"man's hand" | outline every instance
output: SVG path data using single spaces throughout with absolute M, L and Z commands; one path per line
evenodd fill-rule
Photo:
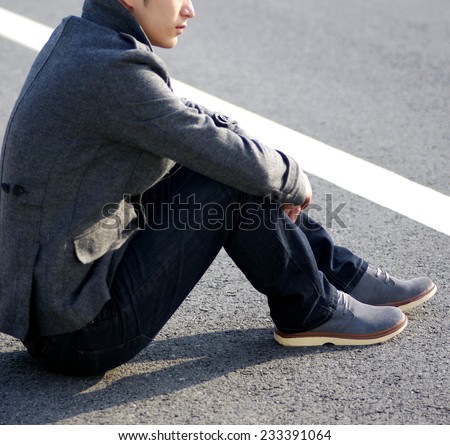
M 305 181 L 306 193 L 306 197 L 304 202 L 300 205 L 286 204 L 282 204 L 282 207 L 287 216 L 295 223 L 298 217 L 303 210 L 308 207 L 312 200 L 312 189 L 308 177 L 303 173 Z

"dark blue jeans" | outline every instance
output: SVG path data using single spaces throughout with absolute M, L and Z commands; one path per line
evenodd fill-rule
M 77 332 L 48 337 L 41 337 L 27 346 L 30 353 L 49 369 L 58 372 L 82 375 L 101 373 L 128 361 L 147 345 L 166 323 L 204 274 L 219 252 L 223 248 L 256 289 L 267 296 L 271 316 L 276 326 L 283 332 L 305 331 L 321 324 L 331 317 L 336 306 L 338 288 L 349 293 L 367 268 L 367 263 L 345 248 L 334 245 L 326 230 L 303 213 L 294 225 L 279 206 L 269 199 L 251 196 L 181 167 L 177 172 L 161 181 L 144 195 L 141 210 L 146 216 L 141 228 L 126 247 L 111 284 L 111 299 L 92 322 Z

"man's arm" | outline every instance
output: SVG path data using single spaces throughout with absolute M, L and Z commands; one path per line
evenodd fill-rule
M 220 113 L 211 111 L 209 109 L 191 101 L 183 97 L 181 99 L 186 106 L 196 109 L 199 113 L 209 115 L 215 122 L 218 127 L 225 127 L 244 137 L 249 137 L 247 133 L 239 126 L 238 122 L 227 117 Z M 282 204 L 282 207 L 287 216 L 295 223 L 298 217 L 303 210 L 308 207 L 312 200 L 312 189 L 308 177 L 302 172 L 304 177 L 306 194 L 305 200 L 302 205 L 298 205 L 287 203 Z
M 185 105 L 193 109 L 197 110 L 200 114 L 204 114 L 209 116 L 213 119 L 217 126 L 221 127 L 225 127 L 244 137 L 250 138 L 250 136 L 239 126 L 238 122 L 219 112 L 214 112 L 203 106 L 182 97 L 181 100 Z
M 229 128 L 230 123 L 219 114 L 201 111 L 207 110 L 196 106 L 190 106 L 173 94 L 166 82 L 157 72 L 157 67 L 149 54 L 138 51 L 130 51 L 109 68 L 103 83 L 100 129 L 105 132 L 105 136 L 164 158 L 168 158 L 197 172 L 247 193 L 262 196 L 270 196 L 278 202 L 302 205 L 307 198 L 307 187 L 305 178 L 297 163 L 286 154 L 266 146 Z

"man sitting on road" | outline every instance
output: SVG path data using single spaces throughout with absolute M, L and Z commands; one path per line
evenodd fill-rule
M 22 340 L 31 355 L 52 371 L 82 375 L 101 373 L 131 359 L 155 337 L 206 271 L 222 247 L 258 291 L 266 295 L 275 327 L 275 340 L 286 346 L 325 345 L 366 345 L 385 341 L 402 332 L 408 321 L 403 312 L 431 299 L 437 288 L 427 277 L 401 281 L 374 267 L 344 247 L 336 246 L 325 229 L 302 212 L 313 199 L 308 178 L 292 158 L 249 137 L 233 120 L 173 95 L 166 67 L 152 47 L 172 48 L 195 13 L 191 0 L 85 0 L 82 17 L 69 17 L 62 22 L 36 59 L 11 116 L 3 144 L 1 168 L 0 241 L 2 256 L 0 272 L 0 330 Z

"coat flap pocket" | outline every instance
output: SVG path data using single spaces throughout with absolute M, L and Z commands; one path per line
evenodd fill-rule
M 90 263 L 102 257 L 117 244 L 119 244 L 120 239 L 118 236 L 117 231 L 110 231 L 100 228 L 99 230 L 91 232 L 74 240 L 75 253 L 80 262 L 84 264 Z
M 100 258 L 110 251 L 118 249 L 126 240 L 132 234 L 137 230 L 137 216 L 132 205 L 127 203 L 122 202 L 117 208 L 118 212 L 116 215 L 120 220 L 118 224 L 111 224 L 111 215 L 97 222 L 87 231 L 73 240 L 75 253 L 79 261 L 84 264 L 90 263 Z M 119 209 L 121 214 L 119 218 Z

